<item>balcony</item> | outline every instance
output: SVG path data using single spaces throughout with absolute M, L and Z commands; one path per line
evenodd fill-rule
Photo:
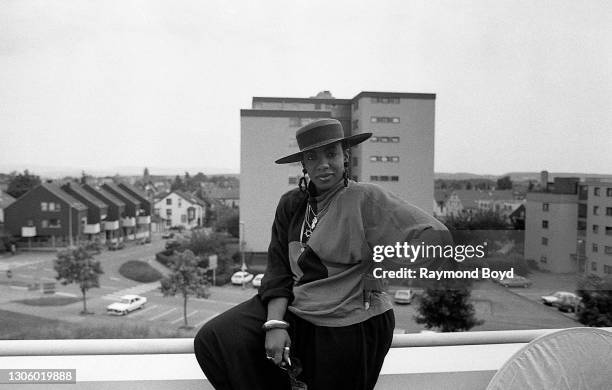
M 98 223 L 94 224 L 86 224 L 84 228 L 84 233 L 87 234 L 95 234 L 100 233 L 101 229 L 100 228 L 100 224 Z
M 105 221 L 104 224 L 104 230 L 108 231 L 112 231 L 120 229 L 119 228 L 119 221 Z
M 76 369 L 77 385 L 71 385 L 71 389 L 112 389 L 116 390 L 139 389 L 153 390 L 174 389 L 192 390 L 199 389 L 212 389 L 200 369 L 193 355 L 192 339 L 116 339 L 112 340 L 0 340 L 0 367 L 4 369 L 46 369 L 53 368 Z M 376 389 L 380 390 L 410 388 L 419 389 L 484 389 L 497 370 L 516 352 L 529 342 L 538 337 L 556 331 L 553 329 L 500 331 L 395 335 L 391 349 L 386 357 Z M 65 386 L 46 384 L 44 388 L 64 390 Z M 34 385 L 21 385 L 23 389 L 39 389 Z
M 151 223 L 151 217 L 149 216 L 138 216 L 137 219 L 137 224 L 140 225 L 146 225 Z
M 22 227 L 21 230 L 21 236 L 24 237 L 35 237 L 36 235 L 36 227 Z
M 132 217 L 124 217 L 126 218 L 122 218 L 122 226 L 125 227 L 136 227 L 136 218 Z

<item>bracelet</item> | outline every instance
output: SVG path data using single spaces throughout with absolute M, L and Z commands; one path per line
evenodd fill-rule
M 263 324 L 262 329 L 267 332 L 268 331 L 274 329 L 285 329 L 289 328 L 289 323 L 285 321 L 279 320 L 268 320 Z

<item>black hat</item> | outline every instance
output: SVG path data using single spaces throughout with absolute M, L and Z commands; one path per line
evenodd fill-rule
M 344 132 L 341 124 L 338 120 L 332 119 L 320 119 L 312 122 L 302 127 L 296 131 L 296 140 L 301 151 L 276 160 L 275 163 L 282 164 L 300 162 L 302 159 L 303 152 L 341 141 L 348 147 L 354 146 L 366 140 L 372 136 L 372 133 L 362 133 L 346 137 L 344 136 Z

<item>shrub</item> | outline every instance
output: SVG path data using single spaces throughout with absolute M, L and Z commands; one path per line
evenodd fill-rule
M 160 280 L 163 276 L 159 271 L 152 267 L 147 263 L 142 261 L 136 260 L 131 260 L 121 265 L 119 269 L 119 273 L 123 276 L 131 280 L 143 283 L 149 283 L 154 282 Z

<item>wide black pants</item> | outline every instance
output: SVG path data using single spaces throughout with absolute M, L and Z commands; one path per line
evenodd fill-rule
M 389 310 L 364 322 L 344 327 L 326 327 L 316 326 L 288 312 L 284 319 L 291 324 L 289 329 L 292 343 L 291 352 L 292 358 L 296 357 L 302 362 L 303 370 L 298 379 L 308 384 L 308 390 L 366 390 L 373 389 L 392 340 L 395 321 L 393 311 Z M 205 324 L 196 335 L 194 342 L 195 354 L 201 368 L 215 389 L 229 389 L 236 390 L 249 389 L 260 390 L 289 389 L 289 379 L 285 371 L 280 369 L 266 358 L 265 347 L 265 332 L 260 328 L 266 319 L 266 309 L 258 295 L 219 315 Z

